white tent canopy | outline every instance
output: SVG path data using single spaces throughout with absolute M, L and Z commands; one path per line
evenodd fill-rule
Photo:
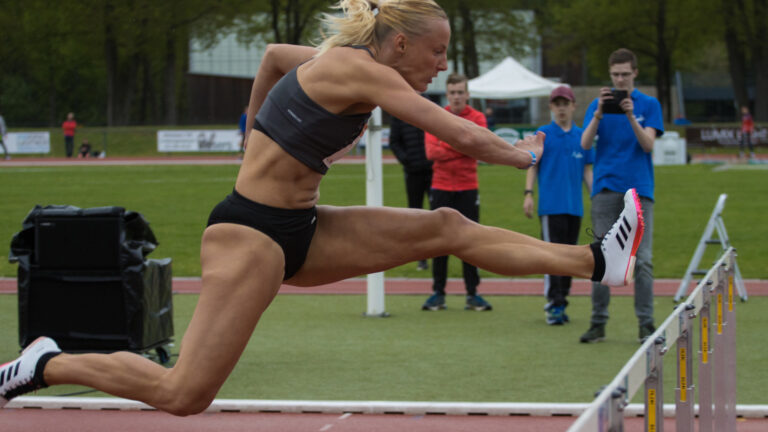
M 471 98 L 506 99 L 525 98 L 541 96 L 548 96 L 552 90 L 562 84 L 544 78 L 529 70 L 512 58 L 508 57 L 484 74 L 467 82 Z

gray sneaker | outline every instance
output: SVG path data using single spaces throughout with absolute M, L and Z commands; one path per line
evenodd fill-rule
M 422 306 L 422 310 L 426 310 L 435 311 L 442 310 L 446 309 L 445 299 L 445 295 L 439 294 L 432 294 L 426 301 Z
M 638 342 L 642 344 L 657 330 L 653 324 L 646 324 L 639 326 L 638 338 Z
M 605 339 L 605 324 L 595 324 L 593 323 L 587 332 L 584 333 L 580 338 L 580 343 L 594 343 L 602 341 Z
M 492 306 L 479 295 L 468 295 L 466 298 L 465 310 L 484 311 L 492 311 Z

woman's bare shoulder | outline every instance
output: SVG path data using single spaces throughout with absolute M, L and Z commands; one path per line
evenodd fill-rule
M 311 97 L 334 112 L 344 111 L 348 106 L 359 104 L 373 104 L 374 95 L 406 84 L 395 70 L 374 60 L 365 50 L 339 47 L 330 49 L 322 55 L 316 57 L 299 67 L 297 75 L 303 89 Z
M 366 50 L 347 47 L 334 47 L 323 54 L 314 58 L 301 68 L 308 72 L 313 69 L 312 76 L 316 75 L 318 79 L 324 79 L 328 81 L 337 81 L 349 85 L 359 82 L 366 82 L 370 84 L 383 78 L 396 79 L 401 76 L 392 68 L 376 61 Z

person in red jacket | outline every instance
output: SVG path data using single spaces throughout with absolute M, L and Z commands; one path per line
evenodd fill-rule
M 442 207 L 449 207 L 457 210 L 469 219 L 476 222 L 479 220 L 479 199 L 477 169 L 477 160 L 455 150 L 448 144 L 429 133 L 425 133 L 425 147 L 427 158 L 433 161 L 433 172 L 430 195 L 430 205 L 432 210 Z M 446 82 L 446 93 L 449 104 L 445 107 L 449 112 L 487 128 L 487 121 L 484 114 L 468 105 L 469 95 L 467 79 L 463 74 L 450 74 Z M 441 310 L 446 308 L 445 299 L 445 289 L 447 278 L 447 268 L 448 256 L 433 257 L 433 293 L 422 306 L 422 310 Z M 477 267 L 462 261 L 465 286 L 467 295 L 465 310 L 490 311 L 493 307 L 476 293 L 480 280 Z
M 74 113 L 70 112 L 67 116 L 67 118 L 62 124 L 62 130 L 64 135 L 65 141 L 65 145 L 66 157 L 72 157 L 74 148 L 74 139 L 75 131 L 78 126 L 77 122 L 74 119 Z
M 741 119 L 741 139 L 739 145 L 739 157 L 740 159 L 744 158 L 744 147 L 747 146 L 750 152 L 750 158 L 754 159 L 755 157 L 754 149 L 752 141 L 752 135 L 754 132 L 754 121 L 748 107 L 744 106 L 741 109 L 742 118 Z

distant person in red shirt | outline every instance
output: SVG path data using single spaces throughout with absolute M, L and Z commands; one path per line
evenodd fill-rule
M 431 190 L 429 198 L 432 210 L 442 207 L 449 207 L 457 210 L 469 219 L 476 222 L 479 220 L 479 199 L 477 169 L 477 160 L 455 150 L 448 144 L 429 133 L 425 133 L 425 148 L 427 158 L 433 161 L 433 172 Z M 459 74 L 450 74 L 446 82 L 446 93 L 449 105 L 444 108 L 449 112 L 487 128 L 487 122 L 484 114 L 468 105 L 469 95 L 466 76 Z M 433 293 L 422 306 L 422 310 L 445 310 L 445 288 L 447 280 L 447 267 L 448 255 L 433 258 Z M 492 306 L 476 293 L 480 280 L 477 267 L 463 261 L 463 276 L 467 293 L 465 309 L 482 311 L 491 310 Z
M 67 118 L 62 124 L 62 128 L 65 140 L 66 157 L 72 157 L 74 148 L 74 139 L 75 131 L 78 126 L 77 122 L 74 119 L 74 113 L 70 112 L 67 116 Z
M 742 118 L 741 116 L 741 139 L 739 149 L 739 157 L 740 159 L 744 157 L 744 151 L 745 143 L 748 147 L 750 152 L 750 156 L 753 160 L 755 156 L 752 140 L 752 135 L 754 131 L 754 122 L 748 107 L 744 106 L 741 109 Z

